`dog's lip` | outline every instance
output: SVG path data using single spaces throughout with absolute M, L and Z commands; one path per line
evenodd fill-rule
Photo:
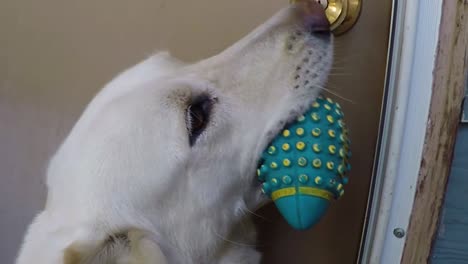
M 286 120 L 286 121 L 279 121 L 273 134 L 268 137 L 267 143 L 265 147 L 268 147 L 272 142 L 281 132 L 282 131 L 286 129 L 295 123 L 300 116 L 307 112 L 307 109 L 301 110 L 294 109 L 293 112 L 296 114 L 291 114 Z
M 272 143 L 275 138 L 285 129 L 295 122 L 298 117 L 303 114 L 304 110 L 303 112 L 298 112 L 298 114 L 296 115 L 292 115 L 283 125 L 282 123 L 284 122 L 278 122 L 276 130 L 275 128 L 275 133 L 270 136 L 269 137 L 266 142 L 268 144 L 265 144 L 261 152 L 259 153 L 255 164 L 257 165 L 253 173 L 253 181 L 252 185 L 260 194 L 261 192 L 261 188 L 263 183 L 258 177 L 257 171 L 263 163 L 264 162 L 262 157 L 263 153 Z M 264 199 L 263 203 L 261 205 L 257 205 L 257 209 L 256 207 L 255 210 L 262 207 L 263 206 L 268 203 L 269 199 Z
M 297 115 L 292 115 L 283 125 L 282 123 L 284 122 L 279 122 L 275 131 L 271 136 L 268 136 L 266 143 L 263 148 L 261 152 L 260 152 L 256 162 L 257 166 L 256 169 L 257 169 L 263 164 L 263 160 L 262 156 L 264 151 L 271 145 L 274 140 L 281 132 L 282 131 L 290 126 L 296 122 L 297 118 L 303 114 L 306 110 L 302 112 L 300 112 L 299 111 Z M 254 173 L 256 176 L 256 171 Z

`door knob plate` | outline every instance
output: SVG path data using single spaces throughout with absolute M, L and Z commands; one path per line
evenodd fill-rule
M 326 15 L 330 23 L 332 32 L 336 35 L 342 34 L 346 32 L 353 27 L 357 20 L 360 14 L 361 6 L 361 0 L 314 0 L 323 6 L 325 10 Z M 290 0 L 291 3 L 297 2 L 301 0 Z
M 324 6 L 323 2 L 326 1 L 326 5 L 325 12 L 328 19 L 330 23 L 332 32 L 337 35 L 343 34 L 353 27 L 357 20 L 359 16 L 361 8 L 361 0 L 317 0 Z

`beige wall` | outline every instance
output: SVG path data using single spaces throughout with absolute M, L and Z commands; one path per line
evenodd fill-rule
M 102 85 L 118 72 L 142 59 L 156 49 L 170 49 L 175 55 L 188 60 L 195 60 L 215 54 L 244 35 L 288 2 L 287 0 L 240 0 L 230 1 L 208 0 L 100 0 L 65 1 L 61 0 L 1 0 L 0 5 L 0 232 L 0 263 L 12 263 L 27 224 L 43 205 L 45 197 L 44 174 L 48 159 L 74 123 L 87 103 Z M 262 234 L 261 249 L 270 252 L 267 263 L 273 263 L 275 259 L 281 259 L 281 248 L 289 244 L 291 252 L 302 258 L 322 260 L 330 259 L 325 263 L 353 263 L 359 239 L 369 180 L 383 84 L 389 4 L 381 5 L 382 0 L 369 0 L 361 27 L 341 40 L 352 47 L 338 46 L 338 53 L 345 58 L 338 61 L 341 69 L 336 70 L 333 84 L 343 95 L 356 101 L 357 105 L 345 104 L 349 111 L 349 119 L 356 136 L 354 143 L 361 148 L 355 152 L 355 176 L 362 180 L 352 180 L 347 196 L 316 229 L 304 234 L 298 234 L 291 231 L 271 208 L 266 210 L 267 215 L 272 221 L 266 223 Z M 366 62 L 367 66 L 355 67 L 352 62 Z M 351 91 L 346 87 L 350 82 L 357 86 Z M 351 229 L 351 235 L 343 237 L 342 232 Z M 342 257 L 337 257 L 336 250 L 344 252 Z M 369 33 L 372 39 L 369 43 Z

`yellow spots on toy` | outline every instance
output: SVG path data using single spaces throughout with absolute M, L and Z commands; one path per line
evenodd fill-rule
M 278 168 L 278 164 L 275 162 L 271 162 L 270 167 L 270 168 L 274 169 Z
M 349 141 L 345 141 L 347 142 L 343 142 L 343 147 L 347 153 L 349 150 L 349 143 L 348 145 Z
M 296 143 L 296 149 L 301 150 L 301 151 L 305 149 L 304 148 L 306 147 L 306 144 L 304 142 L 300 141 Z
M 335 109 L 335 113 L 339 116 L 341 117 L 344 116 L 344 115 L 342 111 L 338 109 Z
M 338 167 L 338 171 L 341 175 L 345 172 L 345 168 L 344 165 L 340 164 Z
M 322 184 L 323 180 L 322 179 L 320 176 L 316 176 L 314 180 L 315 184 L 319 185 Z
M 267 153 L 271 155 L 275 154 L 276 150 L 276 147 L 275 146 L 271 146 L 269 147 L 267 152 L 269 152 Z
M 321 152 L 321 148 L 319 144 L 315 143 L 312 148 L 315 153 L 320 153 Z
M 320 168 L 322 164 L 321 160 L 319 159 L 314 159 L 312 163 L 312 166 L 316 168 Z
M 298 165 L 302 167 L 306 166 L 307 164 L 307 159 L 304 157 L 300 157 L 298 160 Z
M 282 180 L 284 184 L 290 184 L 292 182 L 292 178 L 290 176 L 286 175 L 282 177 Z
M 347 142 L 347 138 L 342 134 L 340 136 L 340 141 L 344 143 L 346 143 Z
M 338 125 L 340 128 L 344 128 L 344 123 L 341 119 L 339 120 L 338 121 Z M 345 132 L 343 129 L 343 134 Z
M 296 134 L 299 136 L 303 136 L 304 134 L 304 129 L 302 128 L 297 128 L 296 130 Z
M 343 143 L 343 148 L 346 155 L 349 155 L 349 145 L 345 143 L 344 145 Z
M 260 165 L 256 171 L 259 180 L 267 185 L 261 185 L 266 196 L 279 198 L 278 194 L 285 189 L 294 192 L 287 195 L 301 194 L 301 189 L 311 188 L 315 190 L 306 194 L 318 196 L 314 191 L 326 192 L 329 198 L 338 198 L 342 195 L 348 181 L 346 174 L 350 169 L 348 161 L 351 155 L 349 148 L 350 141 L 347 128 L 343 118 L 344 114 L 340 107 L 334 100 L 325 97 L 314 102 L 310 109 L 293 119 L 293 123 L 279 131 L 277 138 L 268 145 L 263 154 L 263 165 Z
M 349 133 L 348 135 L 348 130 L 347 129 L 343 129 L 342 132 L 342 136 L 343 134 L 345 138 L 348 139 L 350 139 L 348 137 Z
M 265 181 L 262 185 L 261 189 L 262 193 L 267 194 L 271 191 L 271 188 L 270 183 L 266 182 Z
M 341 109 L 341 105 L 337 102 L 336 101 L 335 106 L 337 109 Z
M 335 154 L 336 152 L 336 146 L 332 145 L 329 145 L 328 150 L 330 154 Z
M 346 156 L 346 151 L 342 148 L 340 148 L 339 153 L 339 155 L 341 158 L 345 158 Z
M 278 180 L 276 178 L 272 178 L 271 181 L 272 185 L 277 186 L 278 184 Z
M 344 195 L 344 189 L 341 189 L 339 195 L 340 197 Z
M 298 178 L 300 183 L 307 183 L 309 179 L 309 177 L 305 174 L 300 174 Z
M 320 121 L 320 117 L 318 113 L 314 112 L 311 114 L 311 119 L 316 122 Z
M 318 128 L 314 128 L 311 133 L 313 133 L 311 134 L 315 137 L 319 137 L 321 133 L 321 130 Z

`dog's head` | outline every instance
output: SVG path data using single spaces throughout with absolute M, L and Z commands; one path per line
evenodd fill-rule
M 86 245 L 109 243 L 109 238 L 123 230 L 135 228 L 147 232 L 147 236 L 169 255 L 172 247 L 187 258 L 200 258 L 212 254 L 221 240 L 218 236 L 227 236 L 233 224 L 240 220 L 246 210 L 254 210 L 264 202 L 254 173 L 261 152 L 282 127 L 307 109 L 325 83 L 332 61 L 332 39 L 327 21 L 320 5 L 307 1 L 302 1 L 284 9 L 239 42 L 218 55 L 194 64 L 186 64 L 173 58 L 167 53 L 158 54 L 123 73 L 105 87 L 90 104 L 51 162 L 48 173 L 48 198 L 46 207 L 30 228 L 19 263 L 31 263 L 31 259 L 44 259 L 44 263 L 63 263 L 65 248 L 74 247 L 73 256 L 66 259 L 84 261 L 80 256 L 82 249 L 95 248 Z

